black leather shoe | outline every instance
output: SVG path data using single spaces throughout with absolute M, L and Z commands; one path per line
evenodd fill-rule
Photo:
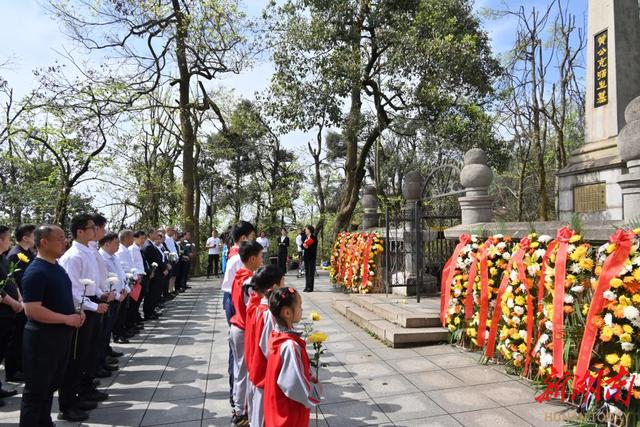
M 101 382 L 99 380 L 95 379 L 94 379 L 91 384 L 92 384 L 93 388 L 98 388 L 96 387 L 100 386 Z
M 107 393 L 96 390 L 80 395 L 79 398 L 81 400 L 86 400 L 95 402 L 107 400 L 109 396 Z
M 116 357 L 114 357 L 107 355 L 105 358 L 106 365 L 107 364 L 112 365 L 116 365 L 120 362 L 119 361 Z
M 127 344 L 131 342 L 125 337 L 118 337 L 114 339 L 114 342 L 122 344 Z
M 115 351 L 111 349 L 110 349 L 108 353 L 109 356 L 116 358 L 124 356 L 124 353 L 122 352 Z
M 108 378 L 112 376 L 111 372 L 104 369 L 98 369 L 96 376 L 98 378 Z
M 76 408 L 82 411 L 87 411 L 92 410 L 97 408 L 98 404 L 94 401 L 90 401 L 80 400 L 75 403 Z
M 60 412 L 57 417 L 58 419 L 73 422 L 81 422 L 87 420 L 89 417 L 87 413 L 78 409 L 74 408 L 64 412 Z
M 131 338 L 135 336 L 135 333 L 134 333 L 127 331 L 126 331 L 124 335 L 127 338 Z
M 104 366 L 103 364 L 103 369 L 107 370 L 112 372 L 120 370 L 118 369 L 120 368 L 116 365 L 105 364 Z
M 6 405 L 7 404 L 3 401 L 5 400 L 0 399 L 0 407 L 2 407 Z
M 17 390 L 5 390 L 1 388 L 0 389 L 0 398 L 4 398 L 13 396 L 17 394 Z

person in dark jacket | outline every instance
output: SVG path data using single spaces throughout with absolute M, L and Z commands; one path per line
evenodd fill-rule
M 278 266 L 285 275 L 287 271 L 288 246 L 289 248 L 290 241 L 285 228 L 281 228 L 281 236 L 278 242 Z
M 316 266 L 317 252 L 317 238 L 315 235 L 315 228 L 311 225 L 307 225 L 305 228 L 305 233 L 306 237 L 303 243 L 303 254 L 305 273 L 305 285 L 304 292 L 313 292 Z

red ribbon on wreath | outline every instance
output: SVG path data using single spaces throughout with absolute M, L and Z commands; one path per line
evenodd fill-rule
M 474 302 L 473 297 L 473 287 L 477 275 L 478 265 L 478 252 L 474 252 L 472 256 L 473 256 L 472 262 L 469 273 L 465 298 L 464 302 L 465 312 L 465 319 L 468 320 L 472 319 L 473 315 L 473 306 Z
M 556 256 L 553 307 L 553 336 L 552 340 L 553 346 L 553 367 L 558 378 L 564 376 L 564 363 L 563 359 L 564 353 L 564 305 L 566 272 L 566 267 L 569 242 L 574 232 L 564 225 L 557 233 L 556 240 L 558 247 L 558 252 Z
M 446 326 L 446 321 L 450 298 L 450 286 L 454 276 L 455 275 L 457 259 L 462 249 L 471 242 L 471 236 L 468 234 L 462 234 L 459 238 L 459 242 L 454 250 L 453 254 L 446 263 L 441 276 L 441 295 L 440 314 L 442 326 Z
M 506 270 L 503 274 L 496 300 L 496 305 L 493 312 L 489 337 L 487 344 L 486 353 L 487 358 L 492 358 L 495 350 L 495 343 L 497 336 L 499 319 L 502 313 L 501 306 L 501 301 L 510 281 L 510 276 L 514 263 L 517 269 L 519 279 L 521 282 L 526 284 L 526 277 L 523 259 L 530 247 L 531 241 L 529 237 L 525 237 L 520 242 L 516 251 L 510 260 Z
M 479 253 L 480 273 L 480 306 L 478 330 L 477 343 L 479 347 L 483 347 L 485 342 L 486 323 L 488 315 L 489 292 L 488 283 L 488 247 L 489 239 L 485 244 L 481 246 Z
M 366 243 L 363 249 L 364 250 L 363 265 L 362 279 L 361 288 L 365 288 L 368 284 L 369 278 L 368 279 L 369 273 L 369 260 L 371 253 L 371 249 L 373 240 L 376 236 L 375 233 L 369 233 Z
M 616 245 L 615 249 L 605 260 L 585 322 L 585 329 L 581 343 L 575 373 L 573 384 L 574 392 L 578 392 L 582 384 L 583 386 L 588 375 L 589 365 L 593 348 L 597 334 L 598 327 L 594 322 L 594 318 L 599 315 L 604 305 L 604 292 L 610 289 L 610 282 L 613 278 L 617 277 L 629 256 L 633 239 L 636 235 L 631 231 L 625 231 L 619 228 L 610 238 L 610 242 Z

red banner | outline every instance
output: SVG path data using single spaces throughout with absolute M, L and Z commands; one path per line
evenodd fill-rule
M 558 252 L 556 256 L 553 307 L 553 336 L 552 340 L 553 346 L 553 366 L 558 377 L 564 376 L 564 365 L 563 361 L 564 351 L 564 305 L 566 272 L 566 267 L 569 241 L 575 233 L 566 226 L 558 230 L 556 237 L 558 245 Z
M 480 308 L 478 330 L 477 341 L 478 347 L 483 347 L 485 342 L 486 323 L 488 315 L 489 294 L 488 281 L 488 246 L 486 242 L 480 249 L 479 255 L 480 271 Z
M 454 250 L 453 254 L 446 263 L 441 276 L 441 294 L 440 315 L 443 328 L 446 326 L 446 321 L 450 298 L 450 290 L 451 282 L 455 275 L 457 259 L 462 249 L 471 242 L 471 236 L 467 234 L 462 234 L 459 238 L 459 242 Z

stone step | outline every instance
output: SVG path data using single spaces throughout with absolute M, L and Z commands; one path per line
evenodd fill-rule
M 350 296 L 353 303 L 374 313 L 383 319 L 400 326 L 404 328 L 416 328 L 435 327 L 440 326 L 439 310 L 422 307 L 416 303 L 409 304 L 403 303 L 406 299 L 391 297 L 382 297 L 378 295 L 360 295 L 354 294 Z
M 334 309 L 364 329 L 370 332 L 378 338 L 393 347 L 404 347 L 438 343 L 446 341 L 448 337 L 447 329 L 440 327 L 408 328 L 403 328 L 383 318 L 371 311 L 354 303 L 352 299 L 338 298 L 334 298 L 332 305 Z

